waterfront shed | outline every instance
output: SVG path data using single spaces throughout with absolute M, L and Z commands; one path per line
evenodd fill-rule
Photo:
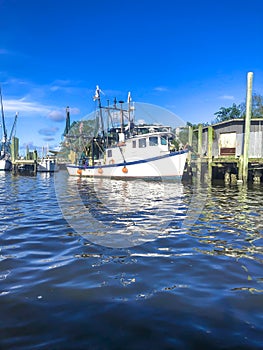
M 238 157 L 243 154 L 244 142 L 245 119 L 232 119 L 212 125 L 213 129 L 213 133 L 212 156 L 215 158 L 223 157 L 227 156 Z M 249 153 L 248 158 L 263 158 L 263 118 L 258 118 L 256 119 L 251 119 L 250 134 Z M 208 149 L 208 126 L 203 127 L 202 134 L 202 156 L 206 156 Z

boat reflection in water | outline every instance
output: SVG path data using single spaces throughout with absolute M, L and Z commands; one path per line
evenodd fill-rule
M 154 240 L 167 234 L 171 225 L 179 227 L 182 223 L 185 216 L 186 207 L 182 205 L 182 197 L 184 194 L 184 185 L 176 181 L 155 181 L 135 180 L 131 181 L 125 180 L 81 178 L 68 177 L 64 172 L 60 172 L 55 177 L 57 197 L 64 216 L 66 219 L 75 230 L 86 238 L 94 243 L 111 247 L 128 247 Z

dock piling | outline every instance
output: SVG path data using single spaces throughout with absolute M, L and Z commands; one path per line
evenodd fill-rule
M 254 73 L 250 72 L 247 75 L 247 86 L 246 107 L 245 128 L 244 138 L 244 142 L 243 161 L 243 182 L 246 183 L 248 179 L 248 160 L 249 152 L 250 132 L 250 127 L 252 111 L 252 90 L 253 74 Z

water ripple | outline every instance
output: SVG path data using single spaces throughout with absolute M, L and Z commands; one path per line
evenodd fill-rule
M 111 201 L 112 215 L 102 212 L 95 214 L 108 221 L 113 220 L 123 229 L 128 219 L 142 225 L 145 220 L 156 219 L 156 208 L 164 207 L 159 211 L 169 223 L 153 240 L 140 245 L 126 248 L 111 248 L 95 244 L 73 230 L 63 217 L 54 194 L 53 176 L 17 177 L 8 174 L 0 177 L 0 283 L 0 301 L 2 315 L 0 348 L 5 349 L 141 349 L 147 347 L 152 349 L 197 348 L 258 349 L 262 348 L 263 320 L 263 266 L 262 187 L 212 187 L 207 189 L 207 200 L 200 216 L 191 227 L 181 225 L 188 212 L 191 195 L 191 187 L 184 187 L 177 210 L 178 216 L 171 218 L 173 200 L 158 200 L 152 187 L 154 200 L 151 204 L 148 197 L 138 204 L 134 188 L 132 201 L 127 203 L 129 211 L 120 213 Z M 86 192 L 81 195 L 87 206 L 89 198 Z M 69 196 L 67 205 L 73 205 Z

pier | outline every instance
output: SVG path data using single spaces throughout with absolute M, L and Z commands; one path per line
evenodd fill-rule
M 204 181 L 223 180 L 227 183 L 245 183 L 250 182 L 259 183 L 263 181 L 263 118 L 251 119 L 252 109 L 252 87 L 253 73 L 249 72 L 247 78 L 246 118 L 231 119 L 220 123 L 207 126 L 199 124 L 198 128 L 193 129 L 190 125 L 188 132 L 188 141 L 191 151 L 188 158 L 188 168 L 191 167 L 191 170 L 197 179 Z
M 34 151 L 30 152 L 27 148 L 26 157 L 27 158 L 23 159 L 19 158 L 18 152 L 19 148 L 19 140 L 16 136 L 12 138 L 11 149 L 12 170 L 13 174 L 22 173 L 28 173 L 34 175 L 37 173 L 38 158 L 37 151 Z

